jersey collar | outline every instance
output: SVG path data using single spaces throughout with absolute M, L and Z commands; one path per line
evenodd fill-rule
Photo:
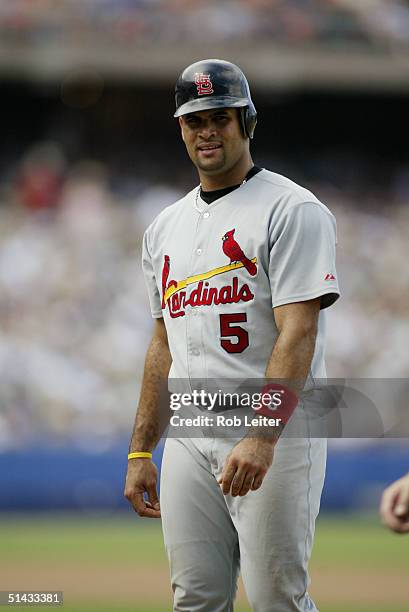
M 233 191 L 237 191 L 239 189 L 243 189 L 249 180 L 264 169 L 257 166 L 253 166 L 249 171 L 246 176 L 242 183 L 238 185 L 233 187 L 212 202 L 208 203 L 202 199 L 201 194 L 201 186 L 199 185 L 193 192 L 194 204 L 194 208 L 201 214 L 210 208 L 225 200 Z M 225 190 L 217 190 L 222 192 Z

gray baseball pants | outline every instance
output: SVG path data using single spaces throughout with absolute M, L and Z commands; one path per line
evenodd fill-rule
M 168 438 L 165 446 L 161 476 L 161 507 L 164 538 L 170 566 L 172 588 L 174 593 L 174 612 L 232 612 L 239 571 L 253 612 L 316 612 L 316 607 L 307 592 L 309 581 L 307 566 L 311 554 L 315 522 L 318 513 L 325 472 L 326 454 L 326 439 L 281 438 L 275 449 L 273 464 L 258 491 L 251 491 L 244 497 L 224 496 L 217 482 L 227 456 L 238 439 L 190 438 Z

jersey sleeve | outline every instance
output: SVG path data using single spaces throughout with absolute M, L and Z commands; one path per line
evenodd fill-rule
M 321 309 L 327 308 L 335 302 L 340 295 L 335 267 L 336 251 L 336 222 L 332 214 L 324 207 L 317 203 L 309 202 L 294 206 L 286 215 L 282 223 L 271 232 L 271 246 L 269 264 L 269 274 L 273 308 L 282 305 L 321 297 Z
M 147 230 L 144 235 L 142 249 L 142 268 L 146 285 L 147 286 L 148 294 L 152 317 L 155 318 L 162 318 L 161 298 L 159 292 L 155 274 L 153 266 L 149 241 L 149 231 Z

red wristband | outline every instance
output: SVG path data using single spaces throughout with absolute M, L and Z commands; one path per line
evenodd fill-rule
M 261 393 L 263 399 L 263 396 L 270 396 L 270 401 L 268 406 L 267 400 L 260 408 L 254 410 L 260 415 L 276 419 L 276 420 L 280 419 L 283 425 L 287 424 L 298 404 L 298 396 L 290 389 L 281 384 L 275 383 L 268 383 L 263 388 Z

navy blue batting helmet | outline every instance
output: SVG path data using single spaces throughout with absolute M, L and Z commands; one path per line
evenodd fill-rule
M 244 134 L 252 139 L 257 121 L 257 113 L 251 98 L 249 86 L 246 77 L 239 67 L 232 63 L 217 59 L 208 59 L 199 61 L 187 67 L 181 74 L 175 86 L 176 111 L 173 117 L 177 117 L 191 113 L 215 108 L 236 107 L 240 109 L 241 122 Z

